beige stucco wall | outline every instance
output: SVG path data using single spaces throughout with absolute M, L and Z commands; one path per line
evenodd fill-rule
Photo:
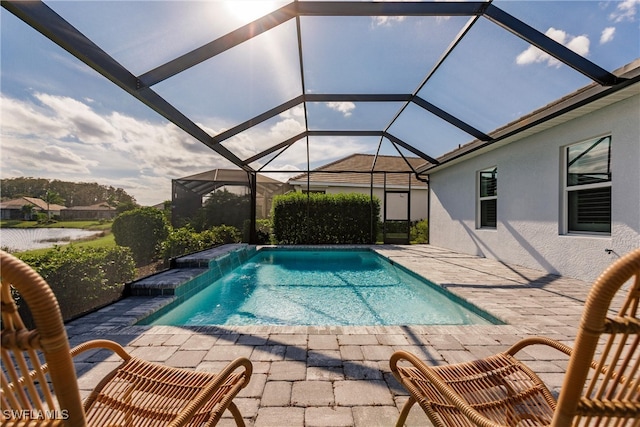
M 489 152 L 479 155 L 430 175 L 431 196 L 430 230 L 430 244 L 542 270 L 551 273 L 591 281 L 616 258 L 640 246 L 640 128 L 638 120 L 640 116 L 640 95 L 636 95 Z M 560 222 L 564 214 L 563 203 L 561 150 L 568 145 L 605 135 L 612 135 L 612 235 L 564 234 Z M 478 171 L 493 166 L 498 166 L 497 229 L 476 229 L 476 175 Z

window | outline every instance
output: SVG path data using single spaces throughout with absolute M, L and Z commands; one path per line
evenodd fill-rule
M 479 185 L 478 192 L 478 207 L 477 220 L 478 228 L 496 228 L 497 220 L 497 166 L 489 169 L 483 170 L 478 173 L 478 181 Z
M 611 136 L 606 136 L 600 138 L 583 142 L 566 147 L 565 157 L 566 161 L 566 229 L 569 233 L 573 232 L 582 233 L 611 233 Z

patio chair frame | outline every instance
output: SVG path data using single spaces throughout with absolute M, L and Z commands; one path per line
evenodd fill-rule
M 640 426 L 640 322 L 638 318 L 638 306 L 640 302 L 640 248 L 617 260 L 603 272 L 593 285 L 587 298 L 573 348 L 550 338 L 530 337 L 522 339 L 506 351 L 480 360 L 430 367 L 414 355 L 405 351 L 396 351 L 389 361 L 394 376 L 410 394 L 396 425 L 402 427 L 414 403 L 418 403 L 435 426 L 476 426 L 491 427 L 524 425 L 528 426 L 549 425 L 559 427 L 586 425 L 611 426 Z M 559 396 L 557 400 L 534 371 L 514 355 L 531 345 L 546 345 L 569 356 L 569 362 Z
M 132 356 L 118 343 L 102 339 L 89 341 L 71 349 L 57 300 L 45 280 L 27 264 L 4 251 L 0 251 L 2 312 L 1 358 L 2 364 L 0 398 L 2 413 L 1 425 L 56 426 L 214 426 L 228 408 L 238 426 L 244 426 L 242 415 L 232 400 L 249 382 L 252 372 L 252 364 L 247 358 L 237 358 L 218 373 L 200 372 L 152 363 Z M 97 349 L 109 349 L 121 358 L 122 362 L 102 379 L 82 403 L 73 358 L 88 351 Z M 33 318 L 35 329 L 27 329 L 18 311 L 11 288 L 16 289 L 22 302 L 26 303 Z

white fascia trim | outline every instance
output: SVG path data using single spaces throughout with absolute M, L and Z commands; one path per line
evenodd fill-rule
M 324 182 L 311 181 L 309 184 L 310 188 L 344 187 L 360 188 L 365 189 L 369 189 L 371 186 L 367 185 L 348 183 Z M 386 189 L 403 190 L 407 190 L 409 189 L 408 185 L 387 185 Z M 307 182 L 305 181 L 289 181 L 289 185 L 296 186 L 307 187 Z M 411 190 L 423 191 L 427 191 L 429 187 L 417 186 L 412 186 Z M 374 184 L 372 187 L 374 188 L 385 189 L 384 185 L 380 184 Z

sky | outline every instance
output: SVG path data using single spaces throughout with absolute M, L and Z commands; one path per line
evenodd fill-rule
M 177 107 L 212 136 L 237 125 L 300 95 L 304 89 L 306 93 L 417 94 L 422 98 L 487 133 L 590 83 L 590 79 L 552 58 L 482 17 L 424 85 L 425 78 L 470 18 L 464 17 L 301 17 L 301 29 L 303 82 L 294 19 L 151 87 L 155 91 Z M 233 165 L 132 97 L 2 8 L 0 12 L 0 177 L 5 178 L 25 176 L 80 182 L 95 182 L 124 189 L 143 205 L 153 205 L 171 199 L 171 180 L 217 168 L 229 168 Z M 287 3 L 283 1 L 79 1 L 50 1 L 46 3 L 137 76 L 229 32 Z M 495 0 L 493 4 L 611 72 L 640 57 L 640 0 L 606 1 L 532 1 Z M 370 102 L 308 103 L 306 121 L 311 130 L 385 130 L 435 158 L 474 138 L 413 104 Z M 399 154 L 388 140 L 377 137 L 310 137 L 308 151 L 306 140 L 297 141 L 267 165 L 273 178 L 284 180 L 291 175 L 283 171 L 306 171 L 308 155 L 311 169 L 354 153 L 385 154 Z M 244 160 L 305 130 L 305 107 L 299 105 L 221 143 Z M 276 153 L 250 165 L 258 169 Z

